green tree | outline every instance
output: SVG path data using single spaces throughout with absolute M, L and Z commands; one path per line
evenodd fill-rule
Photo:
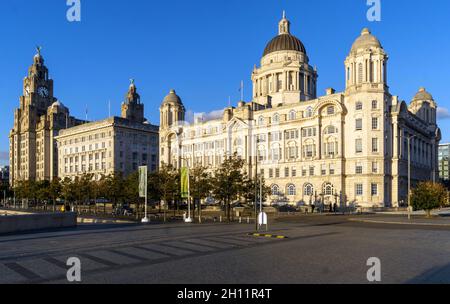
M 174 167 L 170 165 L 162 164 L 158 172 L 150 174 L 148 181 L 148 187 L 149 197 L 154 200 L 159 202 L 160 213 L 161 211 L 161 204 L 163 201 L 166 205 L 173 204 L 180 196 L 180 189 L 178 180 L 179 178 L 179 173 Z
M 0 189 L 1 199 L 3 200 L 6 195 L 6 199 L 7 198 L 11 196 L 11 190 L 9 186 L 8 182 L 0 182 Z
M 117 207 L 120 202 L 122 202 L 125 197 L 124 188 L 125 188 L 125 184 L 122 173 L 118 172 L 119 173 L 112 174 L 107 176 L 105 180 L 105 196 L 112 204 L 114 209 Z
M 271 194 L 271 188 L 267 184 L 263 176 L 262 181 L 259 177 L 257 180 L 247 177 L 244 181 L 243 186 L 241 190 L 240 196 L 244 199 L 246 203 L 253 204 L 255 203 L 256 199 L 258 199 L 258 203 L 259 205 L 261 189 L 261 183 L 262 185 L 262 200 L 264 203 Z
M 24 181 L 20 181 L 17 183 L 15 189 L 17 199 L 18 198 L 22 201 L 23 207 L 26 200 L 28 206 L 28 200 L 32 200 L 36 201 L 37 199 L 37 185 L 35 181 L 27 180 L 22 180 Z
M 235 154 L 235 155 L 225 160 L 219 168 L 214 171 L 214 176 L 212 180 L 212 191 L 215 199 L 221 202 L 225 207 L 225 211 L 228 221 L 231 221 L 231 205 L 233 201 L 237 199 L 243 190 L 244 182 L 247 178 L 247 176 L 243 171 L 243 169 L 245 162 Z
M 52 201 L 53 207 L 53 212 L 56 212 L 56 202 L 59 197 L 60 199 L 61 193 L 61 182 L 60 178 L 55 177 L 51 182 L 49 186 L 49 196 Z
M 50 194 L 49 191 L 50 186 L 50 182 L 46 180 L 42 180 L 44 181 L 40 181 L 36 182 L 35 187 L 36 194 L 35 195 L 37 202 L 46 204 L 45 205 L 44 208 L 46 209 Z
M 78 178 L 77 183 L 78 200 L 84 205 L 88 204 L 88 208 L 90 212 L 90 201 L 92 197 L 93 188 L 92 186 L 94 178 L 93 174 L 85 174 Z
M 126 178 L 124 182 L 125 186 L 124 190 L 126 199 L 127 202 L 131 204 L 135 204 L 136 210 L 136 219 L 139 219 L 140 217 L 141 204 L 140 203 L 141 199 L 139 195 L 139 172 L 134 172 L 136 173 L 131 174 Z
M 76 193 L 75 189 L 76 185 L 74 181 L 72 181 L 72 179 L 66 177 L 65 179 L 61 181 L 61 196 L 64 198 L 65 206 L 70 205 L 73 209 L 73 204 L 76 198 Z
M 442 184 L 430 182 L 421 182 L 413 191 L 411 197 L 411 204 L 414 210 L 422 210 L 426 211 L 427 217 L 430 218 L 431 216 L 431 211 L 445 206 L 447 197 L 447 193 L 444 186 Z
M 201 210 L 202 212 L 201 201 L 210 196 L 212 189 L 212 180 L 211 175 L 205 167 L 201 166 L 196 166 L 190 170 L 190 193 L 192 198 L 194 202 L 194 206 L 197 206 L 198 213 L 200 222 L 201 220 Z
M 108 177 L 104 175 L 102 175 L 100 179 L 101 180 L 96 181 L 94 185 L 95 187 L 93 194 L 94 192 L 95 201 L 100 198 L 103 199 L 104 204 L 103 205 L 103 213 L 106 214 L 106 206 L 107 202 L 106 202 L 108 195 L 107 196 L 108 189 L 107 185 Z M 96 204 L 96 213 L 97 211 L 97 202 Z

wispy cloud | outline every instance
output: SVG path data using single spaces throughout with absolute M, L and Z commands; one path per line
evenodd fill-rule
M 450 119 L 450 111 L 446 108 L 439 107 L 437 111 L 437 115 L 439 120 L 445 120 Z
M 197 118 L 201 118 L 201 121 L 205 122 L 222 118 L 224 111 L 223 109 L 219 110 L 218 110 L 207 113 L 203 112 L 204 113 L 196 113 L 190 110 L 186 111 L 185 119 L 188 123 L 192 124 L 195 120 Z

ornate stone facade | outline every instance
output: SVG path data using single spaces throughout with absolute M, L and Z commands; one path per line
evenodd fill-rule
M 137 171 L 139 166 L 148 166 L 149 173 L 157 170 L 159 163 L 158 153 L 159 149 L 159 127 L 149 124 L 144 118 L 144 106 L 141 101 L 133 80 L 122 106 L 122 117 L 113 117 L 100 121 L 88 123 L 61 131 L 56 138 L 58 144 L 59 166 L 58 177 L 63 178 L 74 178 L 83 174 L 92 174 L 98 180 L 101 176 L 120 172 L 125 176 Z
M 24 180 L 50 180 L 57 176 L 58 169 L 57 164 L 57 150 L 55 138 L 61 129 L 78 125 L 83 122 L 70 116 L 69 110 L 53 96 L 53 80 L 49 78 L 49 72 L 47 68 L 44 64 L 44 60 L 38 47 L 38 52 L 34 57 L 33 62 L 23 83 L 23 96 L 20 97 L 20 107 L 14 111 L 14 126 L 9 135 L 10 141 L 10 184 L 15 185 L 17 181 Z
M 161 104 L 160 151 L 160 161 L 176 166 L 187 165 L 191 167 L 199 164 L 212 168 L 219 166 L 224 158 L 236 153 L 246 161 L 249 175 L 262 174 L 273 190 L 269 202 L 288 201 L 293 204 L 319 202 L 326 204 L 337 202 L 355 203 L 364 206 L 398 206 L 407 201 L 408 159 L 408 138 L 411 142 L 412 184 L 422 180 L 437 180 L 438 147 L 441 136 L 436 121 L 437 103 L 422 87 L 409 105 L 396 96 L 392 96 L 388 84 L 388 56 L 379 41 L 368 29 L 364 29 L 353 45 L 345 63 L 346 88 L 342 93 L 330 88 L 325 96 L 317 97 L 317 70 L 309 65 L 309 60 L 303 43 L 290 33 L 290 22 L 284 15 L 279 24 L 279 34 L 267 45 L 259 67 L 255 67 L 252 74 L 253 88 L 253 100 L 249 102 L 240 101 L 237 107 L 226 108 L 222 118 L 208 121 L 198 120 L 191 125 L 184 122 L 185 110 L 180 98 L 172 91 Z

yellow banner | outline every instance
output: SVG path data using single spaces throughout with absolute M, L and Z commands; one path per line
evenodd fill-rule
M 184 199 L 188 199 L 189 197 L 189 169 L 185 167 L 184 166 L 181 170 L 181 198 Z

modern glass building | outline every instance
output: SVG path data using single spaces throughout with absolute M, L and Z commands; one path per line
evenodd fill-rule
M 450 143 L 446 143 L 448 144 L 441 144 L 439 147 L 439 176 L 441 180 L 445 181 L 449 181 L 450 179 L 449 173 L 450 153 Z

